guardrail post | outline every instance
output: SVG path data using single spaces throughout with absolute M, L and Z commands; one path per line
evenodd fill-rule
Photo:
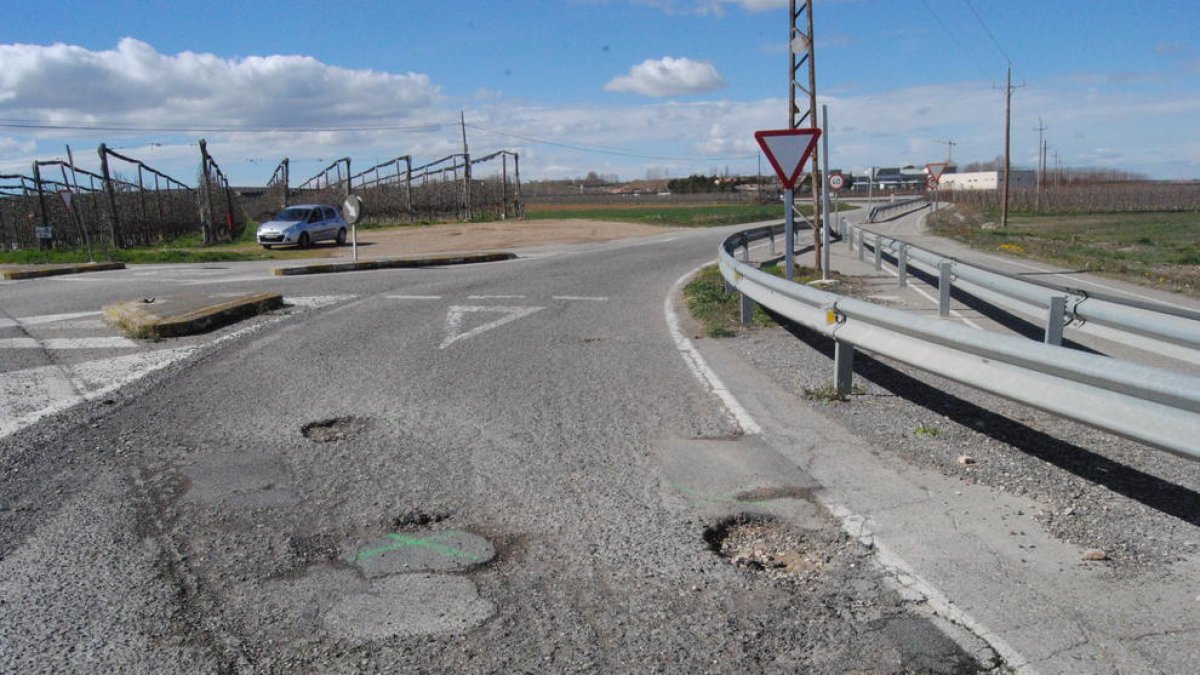
M 859 231 L 858 250 L 858 260 L 861 262 L 865 260 L 866 232 L 860 229 Z
M 741 313 L 740 319 L 743 326 L 749 326 L 752 319 L 754 303 L 751 297 L 742 292 L 740 305 Z
M 950 304 L 952 285 L 952 272 L 953 262 L 949 261 L 943 261 L 938 264 L 939 272 L 939 316 L 946 319 L 950 313 Z
M 848 250 L 853 250 L 854 246 L 854 230 L 853 226 L 847 225 L 843 219 L 843 225 L 845 233 L 845 237 L 847 244 Z
M 1052 296 L 1048 307 L 1046 328 L 1044 338 L 1044 343 L 1061 347 L 1063 336 L 1063 331 L 1065 319 L 1066 301 L 1066 296 Z
M 748 240 L 743 239 L 743 263 L 750 263 L 750 249 Z
M 845 341 L 834 338 L 835 348 L 834 362 L 835 374 L 835 389 L 838 396 L 843 397 L 848 396 L 852 390 L 854 350 L 853 345 Z
M 772 233 L 769 238 L 770 240 L 770 253 L 773 257 L 776 253 L 776 244 L 775 235 Z
M 897 251 L 898 281 L 898 287 L 907 287 L 907 244 L 902 242 L 898 244 Z
M 875 270 L 878 271 L 882 270 L 881 236 L 877 233 L 874 238 L 874 260 Z

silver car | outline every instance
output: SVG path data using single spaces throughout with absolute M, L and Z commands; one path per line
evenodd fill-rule
M 338 211 L 331 206 L 310 204 L 290 206 L 270 220 L 259 225 L 257 231 L 257 242 L 267 250 L 276 245 L 296 245 L 303 249 L 318 241 L 333 240 L 338 245 L 344 245 L 346 238 L 347 224 Z

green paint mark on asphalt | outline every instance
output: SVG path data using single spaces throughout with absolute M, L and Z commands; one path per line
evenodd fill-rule
M 451 546 L 437 543 L 438 539 L 464 534 L 459 531 L 449 531 L 425 538 L 394 533 L 385 534 L 385 537 L 397 543 L 370 549 L 352 554 L 346 558 L 347 562 L 354 562 L 387 552 L 415 546 L 430 549 L 447 556 L 477 561 L 481 560 L 481 557 Z

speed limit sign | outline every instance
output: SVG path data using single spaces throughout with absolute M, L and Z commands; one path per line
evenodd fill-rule
M 842 175 L 838 174 L 834 174 L 829 177 L 829 186 L 831 189 L 836 191 L 842 189 L 844 185 L 844 179 Z

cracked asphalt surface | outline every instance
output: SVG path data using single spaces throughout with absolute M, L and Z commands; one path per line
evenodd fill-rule
M 278 290 L 286 296 L 331 298 L 251 321 L 254 331 L 222 341 L 234 328 L 188 342 L 196 351 L 102 399 L 91 400 L 0 439 L 0 670 L 15 672 L 1007 672 L 1182 672 L 1197 669 L 1196 479 L 1193 465 L 866 358 L 858 360 L 863 393 L 835 406 L 804 399 L 803 389 L 828 382 L 827 346 L 795 329 L 767 328 L 727 341 L 697 340 L 697 347 L 765 431 L 744 437 L 719 401 L 690 372 L 667 331 L 662 302 L 677 278 L 712 258 L 725 229 L 666 233 L 650 239 L 539 248 L 516 262 L 471 267 L 272 279 L 261 265 L 107 273 L 85 282 L 26 282 L 6 286 L 0 306 L 9 316 L 84 311 L 178 281 L 234 291 Z M 32 356 L 0 353 L 0 369 L 23 368 Z M 1104 547 L 1112 559 L 1085 563 L 1080 550 Z
M 893 589 L 872 562 L 873 548 L 843 533 L 834 519 L 792 487 L 812 482 L 797 470 L 779 474 L 777 452 L 739 452 L 738 431 L 717 401 L 694 379 L 667 334 L 661 300 L 678 277 L 713 254 L 717 234 L 709 231 L 549 252 L 513 263 L 455 269 L 353 274 L 304 281 L 255 279 L 256 269 L 230 266 L 228 287 L 343 296 L 346 300 L 277 320 L 248 336 L 210 347 L 126 388 L 109 400 L 88 403 L 0 439 L 0 533 L 0 665 L 14 672 L 495 672 L 767 672 L 774 671 L 973 672 L 998 665 L 991 650 Z M 704 534 L 728 516 L 747 512 L 772 519 L 815 565 L 795 579 L 732 563 L 715 552 Z M 483 538 L 495 549 L 495 559 L 462 569 L 423 569 L 367 575 L 352 555 L 361 544 L 387 538 L 436 544 L 436 533 L 454 530 Z M 81 286 L 71 304 L 138 291 L 146 282 L 128 274 Z M 318 442 L 304 434 L 305 425 L 339 418 L 366 421 Z M 722 478 L 688 470 L 701 455 L 727 466 Z M 754 490 L 773 499 L 737 498 Z

